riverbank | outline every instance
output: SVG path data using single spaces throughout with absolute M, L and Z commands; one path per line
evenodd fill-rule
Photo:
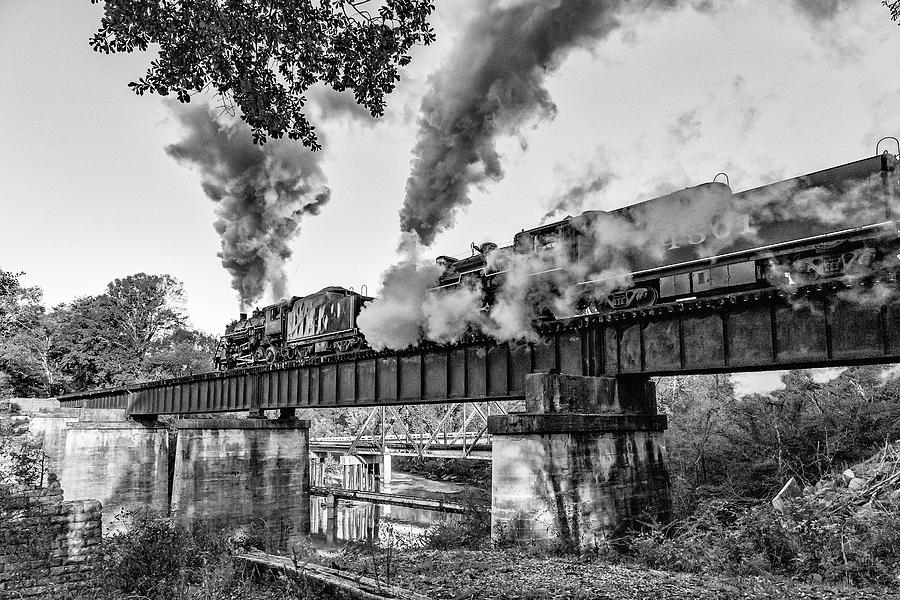
M 610 563 L 598 557 L 534 554 L 511 549 L 447 550 L 414 549 L 379 553 L 374 556 L 375 566 L 382 575 L 390 568 L 390 583 L 427 596 L 435 600 L 593 600 L 608 599 L 625 600 L 670 599 L 674 600 L 771 599 L 884 600 L 897 598 L 900 593 L 897 589 L 843 587 L 758 577 L 714 577 L 654 570 L 641 567 Z M 373 556 L 360 553 L 352 557 L 345 566 L 358 573 L 373 574 Z
M 469 485 L 486 490 L 490 490 L 491 484 L 491 461 L 457 458 L 426 458 L 395 456 L 392 459 L 393 469 L 421 476 L 432 480 L 453 482 Z

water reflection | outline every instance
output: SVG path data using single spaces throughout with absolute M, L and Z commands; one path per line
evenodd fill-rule
M 334 536 L 334 542 L 377 540 L 383 539 L 389 534 L 393 542 L 413 544 L 434 524 L 459 522 L 460 515 L 450 514 L 429 510 L 390 505 L 377 505 L 365 502 L 342 501 L 338 505 Z M 430 480 L 423 477 L 394 471 L 394 481 L 384 486 L 384 492 L 433 498 L 451 497 L 465 489 L 464 485 Z M 311 500 L 311 535 L 321 541 L 327 538 L 328 528 L 328 517 L 325 498 L 314 496 Z

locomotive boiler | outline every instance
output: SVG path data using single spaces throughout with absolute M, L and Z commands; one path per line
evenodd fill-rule
M 553 314 L 553 318 L 644 308 L 652 305 L 753 288 L 777 287 L 793 290 L 830 281 L 869 281 L 880 272 L 893 276 L 898 266 L 900 208 L 897 156 L 887 153 L 734 194 L 727 182 L 713 181 L 613 211 L 594 210 L 516 233 L 512 246 L 500 248 L 493 244 L 473 246 L 473 255 L 462 259 L 443 256 L 436 260 L 444 269 L 436 292 L 478 281 L 488 298 L 504 285 L 511 255 L 538 257 L 529 275 L 535 287 L 564 286 L 575 299 L 573 315 Z M 536 315 L 547 314 L 546 307 L 534 307 Z
M 228 325 L 217 346 L 214 362 L 217 370 L 225 370 L 238 367 L 303 359 L 351 352 L 364 347 L 365 343 L 358 329 L 356 320 L 360 310 L 372 298 L 341 287 L 333 286 L 303 297 L 295 297 L 255 310 L 251 315 L 241 314 L 239 319 Z

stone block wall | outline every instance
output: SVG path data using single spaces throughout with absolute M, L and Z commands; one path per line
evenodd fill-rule
M 52 474 L 46 487 L 30 486 L 0 486 L 0 598 L 23 598 L 38 597 L 51 591 L 57 593 L 78 590 L 89 591 L 91 578 L 101 558 L 101 504 L 95 500 L 63 501 L 63 493 L 58 481 Z

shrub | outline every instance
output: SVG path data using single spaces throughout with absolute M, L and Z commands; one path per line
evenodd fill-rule
M 196 523 L 189 528 L 151 513 L 142 513 L 129 516 L 129 528 L 104 540 L 105 560 L 99 583 L 107 598 L 118 598 L 124 595 L 151 600 L 177 598 L 245 598 L 252 585 L 236 568 L 232 558 L 234 553 L 253 547 L 267 549 L 272 534 L 261 524 L 243 529 L 239 536 L 212 529 L 205 523 Z
M 719 500 L 703 502 L 692 516 L 674 522 L 665 529 L 660 528 L 632 536 L 625 545 L 627 556 L 650 567 L 701 573 L 720 573 L 724 570 L 743 575 L 777 575 L 815 581 L 841 582 L 854 585 L 867 584 L 897 585 L 900 566 L 900 504 L 858 507 L 849 494 L 827 498 L 808 496 L 792 501 L 785 512 L 780 512 L 767 503 L 747 507 Z
M 424 536 L 423 541 L 426 546 L 437 550 L 461 548 L 479 548 L 490 539 L 491 529 L 491 516 L 481 500 L 482 496 L 475 491 L 466 491 L 459 495 L 458 501 L 467 508 L 460 518 L 441 522 L 429 528 Z

